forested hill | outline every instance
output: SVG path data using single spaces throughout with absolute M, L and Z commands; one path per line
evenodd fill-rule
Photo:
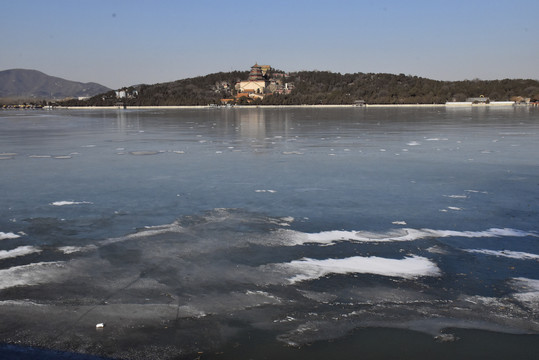
M 247 79 L 249 71 L 235 71 L 231 72 L 222 72 L 210 74 L 209 75 L 150 85 L 139 85 L 126 88 L 127 98 L 118 99 L 115 91 L 110 91 L 93 97 L 83 101 L 71 100 L 60 103 L 63 105 L 70 106 L 108 106 L 117 104 L 120 101 L 129 106 L 171 106 L 176 105 L 180 106 L 197 105 L 220 104 L 220 98 L 231 96 L 231 89 L 226 90 L 221 88 L 217 84 L 227 83 L 233 89 L 236 82 L 242 80 Z
M 358 100 L 363 100 L 369 104 L 417 104 L 444 103 L 448 101 L 463 101 L 470 97 L 478 97 L 482 94 L 494 101 L 510 100 L 514 96 L 531 97 L 539 97 L 539 81 L 533 80 L 488 80 L 440 81 L 414 76 L 387 74 L 369 74 L 359 73 L 342 75 L 338 73 L 306 71 L 295 73 L 295 90 L 291 97 L 297 97 L 300 102 L 312 104 L 320 103 L 331 104 L 348 103 Z
M 487 96 L 492 101 L 502 101 L 517 97 L 539 99 L 539 81 L 518 79 L 488 80 L 440 81 L 413 76 L 404 75 L 364 73 L 344 74 L 322 71 L 291 72 L 285 82 L 293 84 L 294 88 L 290 94 L 281 94 L 267 95 L 262 99 L 256 100 L 251 104 L 274 105 L 319 104 L 352 104 L 358 100 L 363 100 L 368 104 L 421 104 L 444 103 L 448 101 L 463 101 L 469 97 Z M 234 83 L 248 78 L 248 72 L 233 71 L 235 72 L 218 73 L 171 82 L 152 85 L 143 85 L 125 90 L 133 95 L 121 100 L 129 106 L 197 105 L 220 104 L 220 98 L 229 98 L 235 96 Z M 88 106 L 93 105 L 113 105 L 119 101 L 113 91 L 92 98 L 83 102 L 73 101 L 63 104 Z

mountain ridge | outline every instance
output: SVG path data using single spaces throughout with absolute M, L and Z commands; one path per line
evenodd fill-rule
M 0 98 L 17 98 L 46 100 L 63 99 L 70 97 L 90 97 L 104 92 L 111 91 L 109 87 L 93 82 L 86 83 L 74 81 L 46 74 L 38 70 L 17 68 L 0 71 Z

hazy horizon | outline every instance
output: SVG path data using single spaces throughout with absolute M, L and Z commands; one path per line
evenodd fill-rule
M 394 1 L 276 1 L 267 6 L 235 6 L 209 0 L 196 2 L 174 1 L 146 2 L 142 1 L 88 2 L 54 1 L 46 4 L 33 0 L 22 0 L 4 4 L 0 19 L 0 28 L 5 35 L 3 55 L 0 59 L 0 70 L 19 69 L 37 70 L 49 75 L 80 82 L 96 82 L 113 89 L 143 83 L 152 84 L 235 70 L 248 70 L 256 62 L 287 71 L 314 70 L 348 73 L 401 73 L 438 80 L 454 81 L 478 78 L 484 80 L 505 79 L 539 79 L 539 69 L 536 65 L 539 49 L 534 43 L 534 36 L 539 29 L 533 10 L 537 3 L 530 0 L 521 1 L 518 7 L 508 6 L 506 2 L 455 1 L 451 3 L 436 1 L 418 1 L 411 4 Z

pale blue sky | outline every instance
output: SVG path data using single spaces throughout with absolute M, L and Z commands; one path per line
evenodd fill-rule
M 15 68 L 37 69 L 51 75 L 82 82 L 94 81 L 113 88 L 141 83 L 153 84 L 222 71 L 247 70 L 256 62 L 287 71 L 306 70 L 328 70 L 341 73 L 370 72 L 402 73 L 442 80 L 524 78 L 539 79 L 539 0 L 521 0 L 517 2 L 491 0 L 487 1 L 406 1 L 384 0 L 362 1 L 340 0 L 237 1 L 195 0 L 190 1 L 54 0 L 2 0 L 0 11 L 0 70 Z

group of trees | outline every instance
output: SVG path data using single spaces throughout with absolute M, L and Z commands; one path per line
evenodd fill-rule
M 247 77 L 249 72 L 232 71 L 234 72 L 221 72 L 208 75 L 152 85 L 140 85 L 135 87 L 139 95 L 130 98 L 118 99 L 114 90 L 106 93 L 97 95 L 89 99 L 83 100 L 69 100 L 62 103 L 65 106 L 112 106 L 116 105 L 120 102 L 128 106 L 178 106 L 219 104 L 221 98 L 229 96 L 231 90 L 219 90 L 215 88 L 215 83 L 226 83 L 234 85 L 238 81 Z
M 476 97 L 483 95 L 494 101 L 508 100 L 514 96 L 520 96 L 532 98 L 539 98 L 539 82 L 534 80 L 477 80 L 451 81 L 438 81 L 414 76 L 387 74 L 366 74 L 362 73 L 348 74 L 342 74 L 327 72 L 314 72 L 310 71 L 291 74 L 296 87 L 290 96 L 293 100 L 308 104 L 343 104 L 352 103 L 356 100 L 363 100 L 369 104 L 389 104 L 444 103 L 450 101 L 463 101 L 470 97 Z
M 539 99 L 539 81 L 516 79 L 490 80 L 439 81 L 415 76 L 404 75 L 364 73 L 343 74 L 326 71 L 302 71 L 289 74 L 286 81 L 294 83 L 295 89 L 288 95 L 272 94 L 251 102 L 250 104 L 273 105 L 320 104 L 352 104 L 358 100 L 363 100 L 368 104 L 393 104 L 444 103 L 448 101 L 463 101 L 467 98 L 483 95 L 494 101 L 508 100 L 516 96 Z M 121 100 L 126 106 L 198 105 L 220 104 L 220 99 L 235 96 L 234 83 L 247 78 L 248 72 L 234 71 L 217 73 L 177 81 L 152 85 L 141 85 L 137 87 L 138 96 Z M 115 105 L 119 102 L 114 90 L 83 101 L 71 100 L 62 103 L 67 106 L 98 106 Z M 231 85 L 226 88 L 216 88 L 216 83 L 227 83 Z M 246 99 L 239 99 L 238 103 L 247 103 Z

